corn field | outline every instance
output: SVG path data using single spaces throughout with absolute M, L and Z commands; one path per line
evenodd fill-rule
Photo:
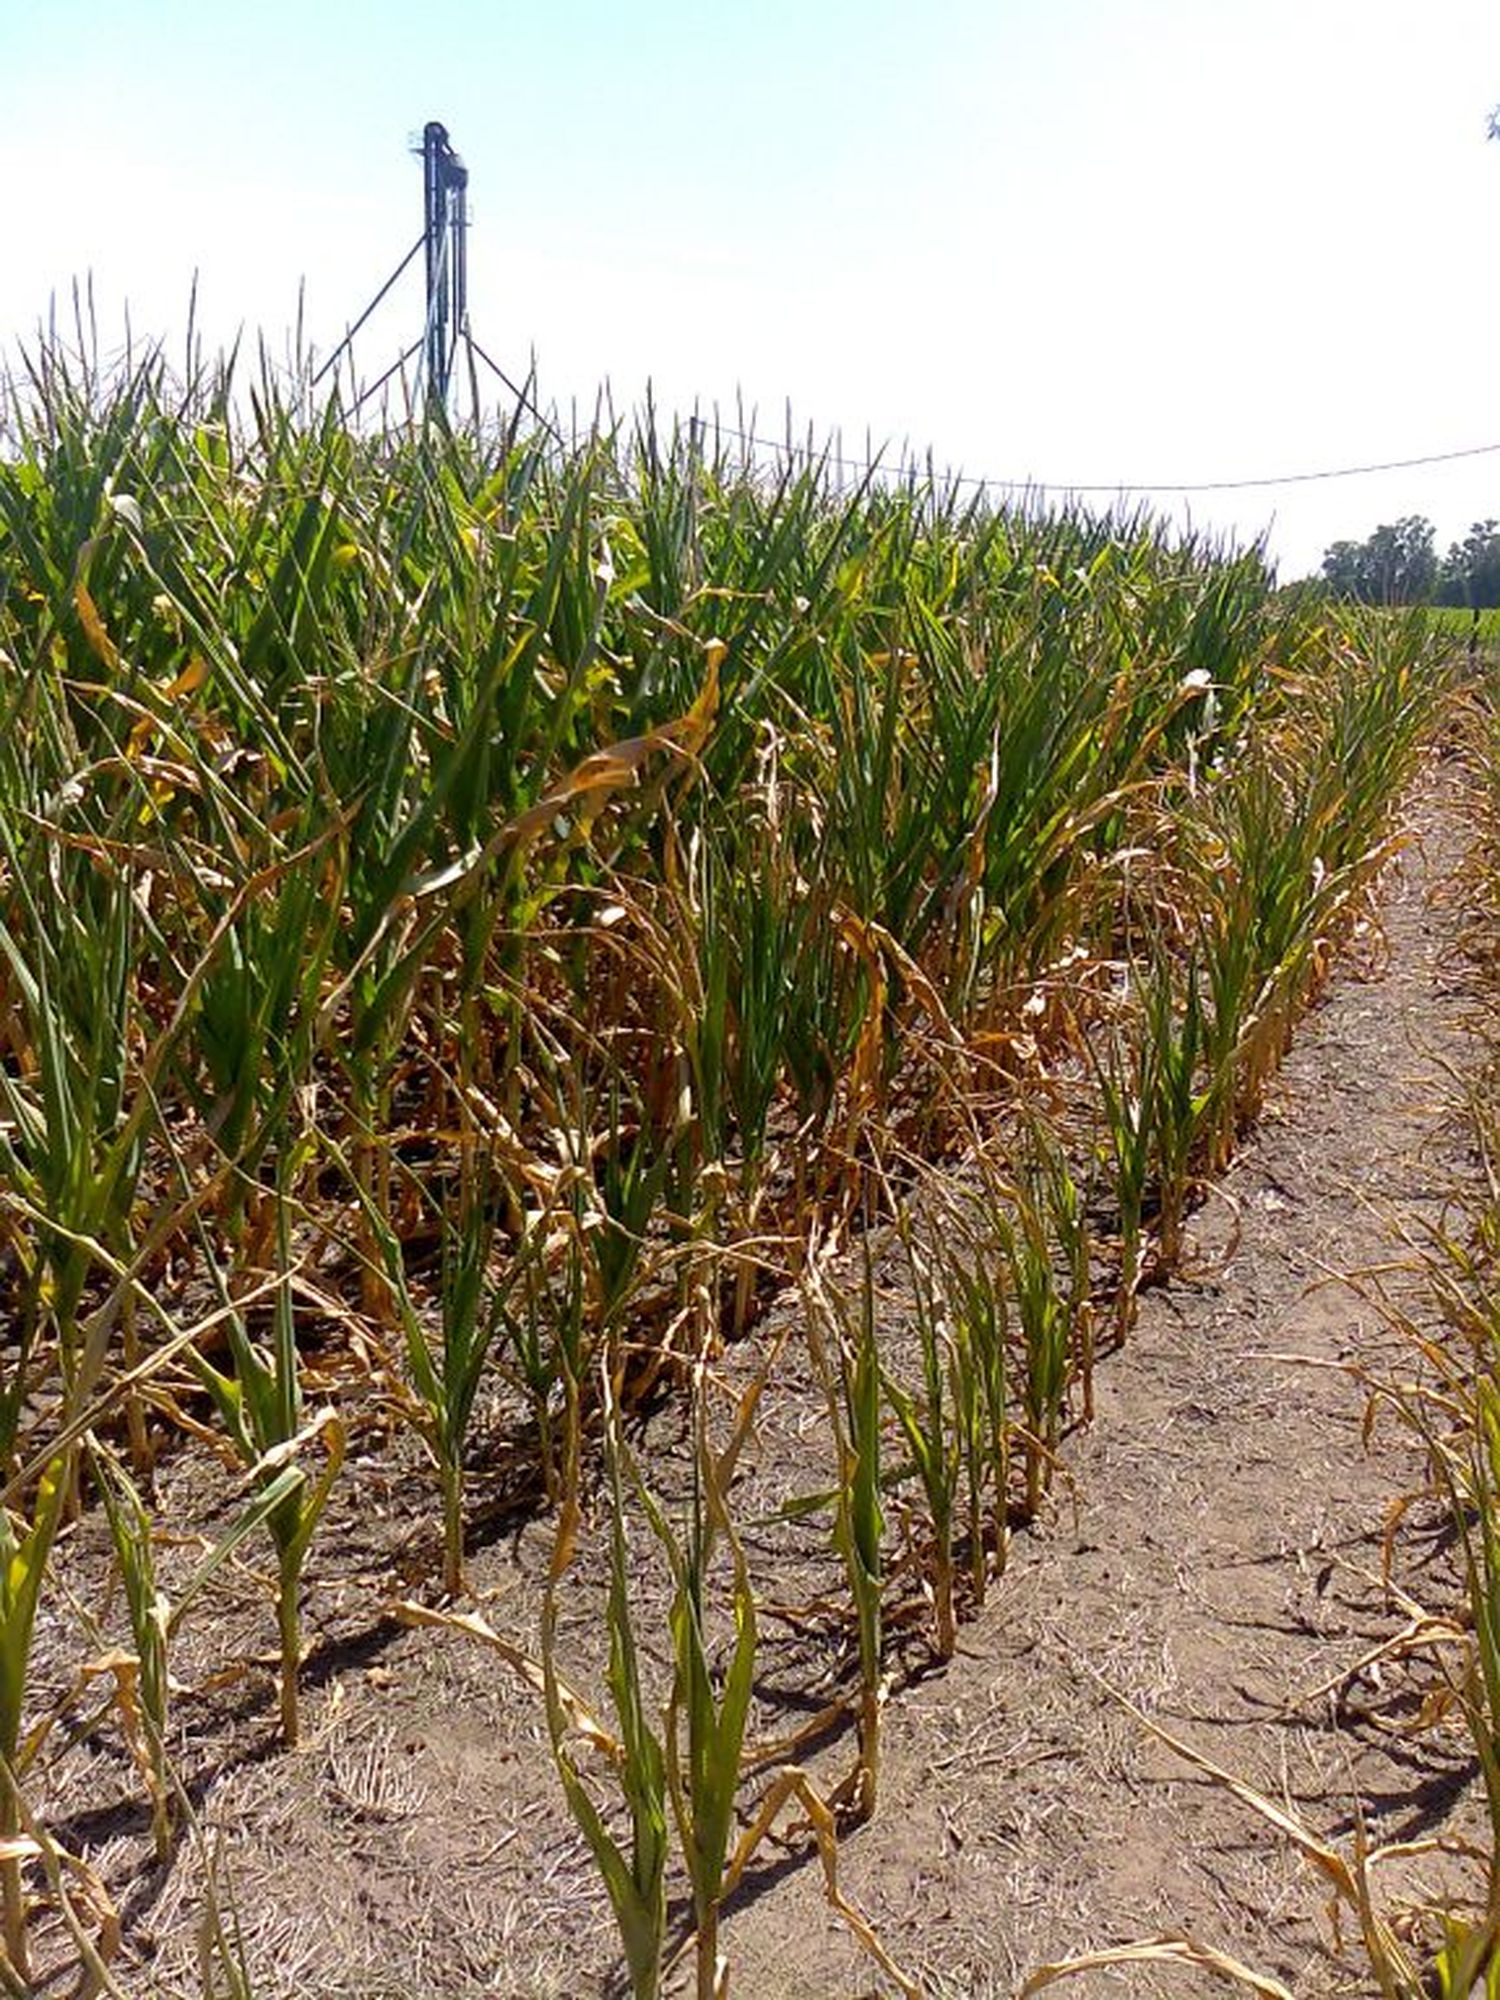
M 1258 1112 L 1296 1023 L 1366 913 L 1414 762 L 1451 699 L 1451 644 L 1422 622 L 1274 588 L 1262 559 L 1129 516 L 1005 511 L 915 473 L 848 488 L 815 458 L 755 463 L 707 429 L 625 425 L 567 448 L 522 424 L 361 432 L 266 369 L 241 382 L 228 363 L 183 386 L 156 359 L 111 372 L 54 345 L 10 385 L 0 472 L 0 1548 L 0 1983 L 21 1994 L 60 1927 L 84 1991 L 118 1990 L 119 1924 L 88 1864 L 55 1841 L 30 1802 L 53 1735 L 31 1671 L 38 1630 L 74 1615 L 51 1586 L 58 1539 L 84 1517 L 106 1523 L 121 1607 L 106 1725 L 124 1733 L 163 1859 L 186 1834 L 168 1751 L 173 1656 L 224 1566 L 251 1550 L 265 1573 L 280 1738 L 299 1741 L 310 1553 L 373 1404 L 420 1445 L 434 1527 L 434 1574 L 400 1612 L 483 1643 L 545 1723 L 560 1786 L 608 1895 L 635 2000 L 665 1990 L 669 1891 L 687 1895 L 698 2000 L 730 1991 L 734 1891 L 765 1837 L 799 1818 L 823 1857 L 832 1902 L 897 1989 L 920 1991 L 836 1883 L 838 1832 L 877 1812 L 894 1627 L 916 1615 L 937 1661 L 1003 1583 L 1009 1538 L 1047 1505 L 1072 1427 L 1093 1417 L 1095 1363 L 1131 1336 L 1139 1293 L 1177 1267 L 1187 1218 Z M 847 1622 L 847 1672 L 823 1723 L 847 1727 L 848 1769 L 831 1785 L 756 1739 L 753 1688 L 772 1583 L 738 1497 L 761 1409 L 788 1368 L 814 1382 L 823 1408 L 793 1516 L 825 1538 Z M 537 1628 L 503 1632 L 464 1606 L 477 1490 L 475 1422 L 501 1406 L 555 1539 Z M 189 1452 L 222 1465 L 234 1501 L 186 1591 L 159 1588 L 157 1468 Z M 587 1596 L 581 1553 L 597 1557 L 609 1668 L 592 1687 L 571 1666 L 564 1612 Z M 682 1413 L 687 1457 L 667 1476 L 633 1419 L 664 1397 Z M 670 1617 L 645 1633 L 631 1568 L 649 1555 L 669 1581 Z M 362 1398 L 308 1359 L 334 1347 L 357 1362 Z M 1483 1450 L 1451 1470 L 1465 1497 L 1495 1473 Z M 1491 1508 L 1470 1557 L 1490 1577 Z

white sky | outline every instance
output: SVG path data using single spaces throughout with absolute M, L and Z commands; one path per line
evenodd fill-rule
M 431 116 L 445 121 L 471 172 L 471 305 L 475 336 L 517 377 L 536 353 L 544 398 L 590 405 L 602 379 L 628 405 L 650 378 L 665 409 L 747 400 L 765 431 L 842 428 L 845 451 L 909 446 L 967 472 L 1054 485 L 1239 480 L 1500 444 L 1500 145 L 1485 141 L 1486 114 L 1500 99 L 1500 7 L 1492 0 L 1076 0 L 553 1 L 545 7 L 470 0 L 242 0 L 1 0 L 0 338 L 27 340 L 73 278 L 90 274 L 108 332 L 128 300 L 136 331 L 180 342 L 193 270 L 209 338 L 263 328 L 282 351 L 305 277 L 308 338 L 326 354 L 421 230 L 421 176 L 406 143 Z M 1284 576 L 1315 569 L 1326 544 L 1410 512 L 1435 520 L 1441 546 L 1500 509 L 1500 454 L 1418 471 L 1193 499 L 1194 519 L 1248 537 L 1267 527 Z M 416 271 L 360 337 L 359 366 L 372 379 L 421 331 Z

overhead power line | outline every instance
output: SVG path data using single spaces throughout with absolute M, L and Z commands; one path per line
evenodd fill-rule
M 944 475 L 952 485 L 1028 493 L 1187 495 L 1267 489 L 1352 478 L 1500 454 L 1500 442 L 1449 451 L 1342 467 L 1227 480 L 1170 482 L 1126 480 L 1079 482 L 958 473 Z M 800 455 L 825 461 L 843 470 L 865 473 L 909 471 L 911 466 L 849 457 L 838 452 L 745 432 L 721 423 L 719 433 L 788 456 Z
M 1500 453 L 1500 442 L 1444 452 L 1345 467 L 1281 474 L 1273 476 L 1214 481 L 1128 484 L 1122 490 L 1141 493 L 1184 494 L 1253 490 L 1342 479 L 1417 468 Z M 1119 485 L 1094 485 L 1066 488 L 1070 491 L 1122 491 Z

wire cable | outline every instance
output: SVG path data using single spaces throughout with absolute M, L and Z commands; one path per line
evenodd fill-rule
M 483 361 L 524 408 L 528 410 L 549 433 L 559 446 L 564 445 L 564 439 L 554 423 L 543 413 L 529 393 L 517 385 L 465 327 L 463 337 L 472 355 Z
M 1452 462 L 1500 453 L 1500 443 L 1496 443 L 1354 466 L 1285 474 L 1270 477 L 1164 485 L 1159 484 L 1132 486 L 1125 490 L 1146 493 L 1195 493 L 1259 489 L 1350 478 Z M 1118 490 L 1096 487 L 1070 489 L 1086 491 Z
M 944 475 L 952 485 L 1026 493 L 1185 495 L 1270 489 L 1358 477 L 1466 460 L 1500 453 L 1500 442 L 1442 452 L 1343 467 L 1259 477 L 1208 481 L 1162 482 L 1111 481 L 1079 482 L 1012 478 L 950 472 Z M 911 463 L 895 465 L 882 461 L 851 458 L 828 449 L 765 437 L 720 424 L 719 434 L 790 457 L 801 455 L 859 473 L 888 472 L 909 476 Z
M 312 377 L 309 387 L 316 387 L 350 347 L 353 340 L 404 273 L 426 242 L 426 232 L 424 231 L 352 326 L 347 331 L 343 339 Z
M 351 417 L 423 348 L 424 340 L 420 338 L 414 342 L 376 380 L 363 390 L 350 406 L 349 413 Z

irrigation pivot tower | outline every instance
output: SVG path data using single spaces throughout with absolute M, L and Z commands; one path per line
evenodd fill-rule
M 427 312 L 424 339 L 425 365 L 429 397 L 445 403 L 458 342 L 468 331 L 465 233 L 467 226 L 467 170 L 451 145 L 446 128 L 438 121 L 429 121 L 423 129 L 421 153 L 424 171 L 425 244 Z

